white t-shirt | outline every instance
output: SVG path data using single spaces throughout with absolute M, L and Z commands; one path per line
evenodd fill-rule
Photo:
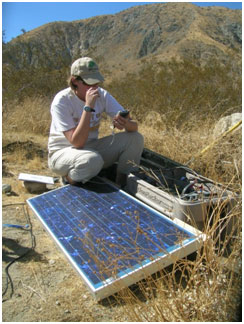
M 70 142 L 66 138 L 63 132 L 71 129 L 77 126 L 81 117 L 83 110 L 84 105 L 85 107 L 85 102 L 78 98 L 75 94 L 71 88 L 66 88 L 58 93 L 55 97 L 51 105 L 51 110 L 52 120 L 51 124 L 49 137 L 48 146 L 49 153 L 56 151 L 65 147 L 71 146 Z M 105 90 L 99 87 L 99 96 L 96 100 L 94 109 L 96 110 L 92 114 L 90 124 L 91 131 L 89 133 L 88 140 L 94 139 L 98 139 L 98 129 L 101 118 L 103 112 L 107 113 L 111 118 L 115 116 L 119 111 L 125 109 Z

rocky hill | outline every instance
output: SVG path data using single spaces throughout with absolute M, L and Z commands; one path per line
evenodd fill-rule
M 221 7 L 213 7 L 201 8 L 189 3 L 159 3 L 134 7 L 114 15 L 97 16 L 89 19 L 70 22 L 55 22 L 47 24 L 19 36 L 3 46 L 3 63 L 18 69 L 22 69 L 26 67 L 43 68 L 49 70 L 58 69 L 62 67 L 69 66 L 72 61 L 78 57 L 86 55 L 91 55 L 97 59 L 106 71 L 110 72 L 123 69 L 132 70 L 146 59 L 155 59 L 164 61 L 172 58 L 181 59 L 181 58 L 206 60 L 213 57 L 223 62 L 235 58 L 234 62 L 241 62 L 242 31 L 241 10 L 232 10 Z

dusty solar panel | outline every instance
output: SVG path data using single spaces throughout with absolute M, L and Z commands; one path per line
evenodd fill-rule
M 90 289 L 97 300 L 113 294 L 122 288 L 130 285 L 151 274 L 156 272 L 183 257 L 197 250 L 201 243 L 202 238 L 201 234 L 191 227 L 179 221 L 180 225 L 171 220 L 166 216 L 154 210 L 133 197 L 100 179 L 96 179 L 96 181 L 82 187 L 68 185 L 29 199 L 28 203 L 35 213 Z

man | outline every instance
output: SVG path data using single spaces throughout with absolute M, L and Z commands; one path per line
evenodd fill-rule
M 71 76 L 69 80 L 69 87 L 59 92 L 55 97 L 51 106 L 51 111 L 52 119 L 48 144 L 49 155 L 48 160 L 49 167 L 56 173 L 62 176 L 66 183 L 74 184 L 78 182 L 85 183 L 95 176 L 104 168 L 106 168 L 118 161 L 117 168 L 116 183 L 123 187 L 126 183 L 126 178 L 130 171 L 137 165 L 139 165 L 144 142 L 143 137 L 138 131 L 138 124 L 128 116 L 123 118 L 119 112 L 125 110 L 107 91 L 99 87 L 99 83 L 104 80 L 96 63 L 90 57 L 84 57 L 75 61 L 71 67 Z M 112 119 L 115 128 L 126 131 L 98 139 L 98 132 L 101 116 L 103 112 L 107 113 Z

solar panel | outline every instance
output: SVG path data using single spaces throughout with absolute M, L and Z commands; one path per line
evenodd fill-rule
M 102 299 L 117 292 L 122 288 L 130 285 L 153 273 L 158 271 L 179 259 L 195 251 L 200 247 L 202 239 L 201 233 L 177 219 L 178 224 L 164 215 L 154 210 L 125 192 L 98 177 L 94 181 L 80 187 L 68 185 L 29 199 L 28 203 L 52 237 L 81 276 L 96 299 Z

